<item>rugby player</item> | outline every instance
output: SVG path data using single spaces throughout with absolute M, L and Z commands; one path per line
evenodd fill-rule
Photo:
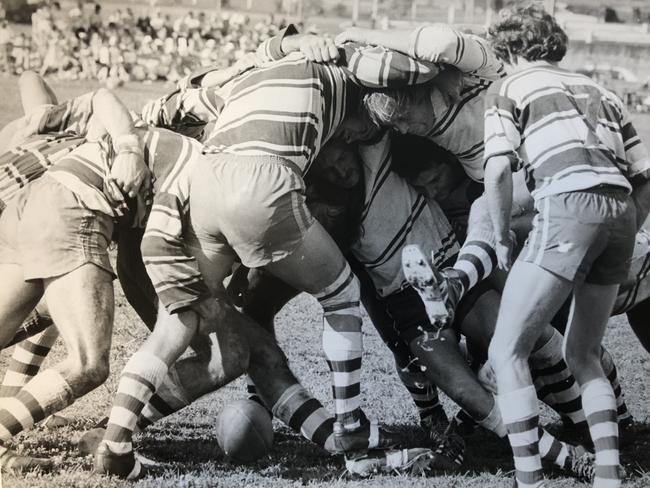
M 126 197 L 148 190 L 148 172 L 134 143 L 133 125 L 127 110 L 115 96 L 102 89 L 57 106 L 51 91 L 37 75 L 28 73 L 22 76 L 20 86 L 27 115 L 10 126 L 24 138 L 15 138 L 4 146 L 2 200 L 7 205 L 0 218 L 0 259 L 4 280 L 0 298 L 0 312 L 4 321 L 0 342 L 3 346 L 13 338 L 17 329 L 43 296 L 50 312 L 65 340 L 69 356 L 64 361 L 38 374 L 22 385 L 19 371 L 6 386 L 13 386 L 15 395 L 6 399 L 0 411 L 0 441 L 6 442 L 19 432 L 67 405 L 102 382 L 108 373 L 106 355 L 111 342 L 105 343 L 104 332 L 111 327 L 113 305 L 106 302 L 112 295 L 110 267 L 105 247 L 110 239 L 112 223 L 103 218 L 96 218 L 93 210 L 79 208 L 74 193 L 54 178 L 46 184 L 28 183 L 43 174 L 50 165 L 69 156 L 82 144 L 99 144 L 104 142 L 83 142 L 104 133 L 111 137 L 116 151 L 115 163 L 105 179 L 111 200 L 118 206 Z M 18 455 L 2 446 L 0 460 L 4 469 L 16 470 L 51 467 L 48 461 Z M 98 336 L 89 337 L 86 326 L 97 319 Z M 30 367 L 22 362 L 19 348 L 13 366 Z M 53 135 L 38 135 L 42 130 L 66 131 Z
M 616 399 L 601 366 L 601 343 L 620 283 L 626 278 L 634 246 L 634 237 L 650 209 L 650 158 L 619 99 L 587 77 L 560 69 L 557 65 L 566 53 L 568 38 L 553 17 L 537 6 L 506 9 L 490 28 L 494 51 L 509 66 L 509 75 L 489 88 L 485 117 L 486 191 L 496 238 L 496 251 L 500 268 L 509 269 L 512 263 L 509 233 L 512 198 L 512 171 L 525 170 L 537 212 L 530 236 L 508 275 L 489 356 L 498 384 L 498 401 L 514 453 L 517 487 L 545 487 L 538 449 L 538 410 L 534 388 L 525 364 L 542 325 L 547 323 L 571 294 L 572 308 L 564 342 L 565 358 L 582 390 L 582 402 L 596 451 L 595 488 L 621 486 L 624 475 L 619 459 Z M 549 137 L 557 144 L 548 148 Z

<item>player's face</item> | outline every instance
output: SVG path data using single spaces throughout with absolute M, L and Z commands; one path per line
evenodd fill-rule
M 390 124 L 396 131 L 402 134 L 410 134 L 425 137 L 434 125 L 434 114 L 431 102 L 428 97 L 420 96 L 404 110 L 401 114 L 397 114 L 391 119 Z
M 427 169 L 421 172 L 414 178 L 409 179 L 409 183 L 420 193 L 424 195 L 425 197 L 439 201 L 443 201 L 449 196 L 451 191 L 456 185 L 454 174 L 450 165 L 443 163 L 431 162 Z
M 323 147 L 314 164 L 311 170 L 315 176 L 341 188 L 351 188 L 357 184 L 361 175 L 361 168 L 355 151 L 346 143 L 340 140 L 332 140 Z
M 350 114 L 341 124 L 337 130 L 335 137 L 339 138 L 347 143 L 358 142 L 371 142 L 378 139 L 382 131 L 379 127 L 372 122 L 365 111 L 360 112 L 362 113 L 354 114 Z

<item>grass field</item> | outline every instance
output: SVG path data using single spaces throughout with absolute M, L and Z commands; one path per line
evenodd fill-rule
M 361 481 L 348 481 L 340 477 L 343 467 L 341 459 L 329 457 L 283 426 L 277 424 L 273 449 L 269 457 L 251 465 L 239 466 L 226 460 L 217 445 L 214 428 L 215 420 L 223 403 L 246 396 L 240 379 L 216 394 L 207 396 L 181 412 L 157 424 L 135 439 L 143 455 L 162 462 L 155 475 L 136 484 L 143 487 L 176 487 L 249 486 L 273 488 L 307 486 L 322 488 L 328 487 L 510 487 L 512 482 L 512 464 L 507 446 L 488 434 L 477 434 L 469 441 L 465 473 L 453 476 L 414 478 L 383 476 Z M 13 447 L 32 455 L 54 457 L 58 462 L 58 469 L 53 474 L 18 477 L 2 474 L 2 487 L 125 487 L 133 484 L 116 479 L 96 476 L 91 473 L 91 459 L 78 456 L 75 440 L 106 413 L 116 388 L 117 378 L 126 360 L 145 338 L 145 327 L 139 323 L 118 289 L 115 326 L 111 359 L 112 373 L 108 382 L 64 411 L 73 422 L 70 426 L 51 432 L 40 426 L 15 438 Z M 639 423 L 640 431 L 635 447 L 624 450 L 623 456 L 630 478 L 626 486 L 641 488 L 650 487 L 650 357 L 636 342 L 625 319 L 619 317 L 612 320 L 607 332 L 606 343 L 618 363 L 621 381 L 630 409 Z M 315 300 L 303 295 L 287 306 L 276 320 L 279 341 L 289 358 L 292 369 L 319 399 L 331 407 L 328 370 L 320 351 L 320 312 Z M 366 319 L 363 376 L 364 408 L 371 418 L 416 434 L 416 412 L 395 374 L 391 357 Z M 0 125 L 19 114 L 19 102 L 14 79 L 0 79 Z M 137 108 L 154 95 L 166 91 L 163 85 L 132 85 L 116 90 L 132 108 Z M 63 99 L 93 88 L 87 82 L 53 83 L 54 91 Z M 549 486 L 557 488 L 584 486 L 554 472 Z M 650 116 L 638 117 L 637 124 L 650 142 Z M 553 429 L 558 429 L 557 418 L 545 411 L 543 421 Z M 61 359 L 63 351 L 59 343 L 48 361 Z M 445 402 L 448 414 L 456 411 L 449 402 Z M 2 354 L 3 365 L 10 352 Z

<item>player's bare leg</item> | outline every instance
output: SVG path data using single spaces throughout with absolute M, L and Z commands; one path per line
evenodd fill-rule
M 611 386 L 604 373 L 601 363 L 601 343 L 609 317 L 615 301 L 618 289 L 617 285 L 598 285 L 586 283 L 575 287 L 569 325 L 565 335 L 565 358 L 582 389 L 582 401 L 595 449 L 596 455 L 595 487 L 619 487 L 625 474 L 620 465 L 618 445 L 618 431 L 616 398 Z
M 508 278 L 503 294 L 495 332 L 489 351 L 489 358 L 496 375 L 499 407 L 513 447 L 517 481 L 525 485 L 542 486 L 543 478 L 539 449 L 538 414 L 537 397 L 530 373 L 528 361 L 535 344 L 544 325 L 548 323 L 571 291 L 573 284 L 531 263 L 516 261 Z M 516 454 L 525 450 L 526 456 Z

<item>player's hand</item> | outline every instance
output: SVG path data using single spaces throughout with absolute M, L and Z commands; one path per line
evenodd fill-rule
M 320 63 L 325 63 L 339 59 L 339 53 L 333 40 L 322 36 L 308 34 L 296 39 L 298 49 L 308 60 Z
M 110 181 L 115 184 L 124 195 L 133 198 L 140 194 L 145 196 L 149 194 L 151 187 L 151 174 L 144 161 L 141 153 L 134 151 L 119 151 L 114 159 L 109 178 Z
M 356 27 L 350 27 L 336 36 L 335 41 L 335 45 L 341 45 L 347 42 L 369 43 L 368 42 L 366 34 L 367 29 Z
M 253 53 L 247 53 L 233 64 L 234 70 L 239 74 L 240 74 L 248 70 L 260 66 L 260 60 L 256 53 L 252 52 Z
M 208 335 L 216 330 L 217 324 L 223 321 L 225 310 L 222 302 L 214 297 L 207 297 L 191 305 L 191 309 L 195 311 L 199 316 L 198 331 L 200 333 Z
M 507 272 L 510 270 L 512 264 L 515 247 L 516 243 L 514 234 L 511 230 L 507 238 L 497 242 L 495 250 L 496 252 L 498 267 L 503 270 Z

